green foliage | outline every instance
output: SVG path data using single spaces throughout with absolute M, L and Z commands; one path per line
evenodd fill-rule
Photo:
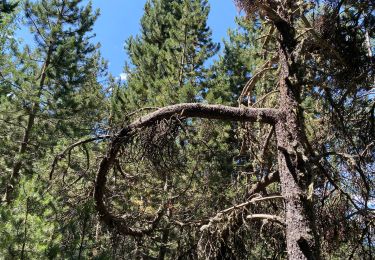
M 268 41 L 267 46 L 265 46 L 266 35 L 261 35 L 260 28 L 264 26 L 268 29 L 266 24 L 261 25 L 260 21 L 254 22 L 243 17 L 236 17 L 237 28 L 228 30 L 229 39 L 224 41 L 224 46 L 223 53 L 214 64 L 211 70 L 210 79 L 207 90 L 204 97 L 210 102 L 231 105 L 236 105 L 241 104 L 246 105 L 254 103 L 265 94 L 275 89 L 275 77 L 273 73 L 268 73 L 262 75 L 248 95 L 246 95 L 239 101 L 241 93 L 251 78 L 253 78 L 274 55 L 266 50 L 275 45 L 274 40 Z M 267 104 L 268 99 L 266 103 L 258 104 L 264 107 L 271 107 L 275 105 L 272 102 Z
M 0 24 L 2 23 L 3 15 L 4 14 L 9 14 L 15 11 L 16 8 L 18 4 L 17 2 L 15 3 L 10 3 L 5 0 L 3 0 L 0 4 Z
M 1 57 L 2 75 L 0 97 L 0 138 L 1 142 L 0 155 L 0 169 L 3 173 L 0 179 L 0 193 L 8 195 L 11 186 L 12 196 L 9 205 L 2 210 L 2 217 L 6 219 L 1 237 L 0 258 L 53 259 L 63 257 L 76 258 L 79 247 L 81 234 L 76 234 L 77 227 L 72 229 L 76 225 L 82 226 L 82 220 L 88 214 L 78 213 L 73 221 L 62 218 L 67 206 L 63 198 L 67 195 L 58 185 L 51 187 L 48 180 L 53 158 L 62 148 L 78 139 L 98 134 L 106 105 L 102 88 L 97 79 L 105 74 L 106 65 L 98 50 L 99 46 L 91 43 L 93 24 L 100 13 L 92 10 L 91 3 L 85 5 L 79 0 L 58 0 L 26 1 L 24 5 L 25 21 L 34 37 L 36 44 L 32 47 L 26 45 L 22 49 L 12 38 L 12 27 L 0 24 L 1 29 L 6 38 L 1 40 Z M 78 165 L 74 168 L 77 170 L 86 169 Z M 73 237 L 69 239 L 68 233 L 74 233 Z M 84 207 L 77 210 L 86 211 Z M 61 247 L 67 243 L 67 247 Z
M 93 10 L 90 2 L 79 0 L 40 0 L 23 2 L 22 18 L 35 39 L 35 46 L 21 45 L 14 35 L 18 25 L 13 3 L 2 1 L 0 11 L 0 194 L 5 194 L 0 203 L 0 259 L 196 259 L 200 258 L 245 259 L 282 259 L 287 258 L 284 227 L 271 221 L 246 220 L 247 214 L 263 214 L 284 215 L 284 205 L 280 199 L 230 209 L 225 215 L 221 211 L 234 205 L 240 205 L 259 195 L 268 196 L 280 194 L 280 185 L 276 182 L 253 195 L 248 193 L 254 184 L 278 169 L 275 129 L 258 123 L 221 122 L 203 119 L 185 119 L 178 115 L 135 132 L 127 147 L 122 147 L 107 180 L 105 203 L 109 210 L 134 228 L 148 227 L 161 208 L 163 214 L 153 231 L 142 237 L 123 236 L 113 229 L 100 223 L 93 196 L 98 160 L 106 153 L 105 137 L 64 150 L 77 140 L 115 133 L 138 117 L 163 106 L 186 102 L 196 102 L 222 104 L 230 106 L 280 108 L 278 87 L 279 73 L 278 54 L 275 50 L 280 37 L 258 7 L 260 1 L 238 1 L 244 9 L 253 11 L 252 20 L 241 17 L 236 18 L 237 28 L 229 30 L 222 52 L 215 61 L 210 60 L 218 53 L 219 45 L 213 42 L 207 20 L 210 8 L 207 0 L 147 0 L 139 35 L 128 38 L 125 49 L 131 61 L 125 65 L 126 81 L 120 82 L 110 76 L 105 87 L 97 80 L 106 76 L 106 64 L 101 58 L 98 45 L 92 43 L 92 28 L 100 12 Z M 298 1 L 291 3 L 293 7 L 307 8 L 304 13 L 312 23 L 308 30 L 298 21 L 295 31 L 299 42 L 296 64 L 300 64 L 291 80 L 301 83 L 299 107 L 303 113 L 300 120 L 306 135 L 306 149 L 312 162 L 309 172 L 313 183 L 308 198 L 317 213 L 316 225 L 323 257 L 335 259 L 347 258 L 364 259 L 373 256 L 372 212 L 374 193 L 372 173 L 374 166 L 374 97 L 371 91 L 374 76 L 371 43 L 374 39 L 372 4 L 353 1 L 318 1 L 321 6 L 303 5 Z M 295 150 L 295 161 L 306 161 L 305 151 Z M 326 44 L 325 48 L 309 34 L 313 29 Z M 64 154 L 52 165 L 56 155 L 65 150 Z
M 129 38 L 126 43 L 126 50 L 129 56 L 131 64 L 127 64 L 125 69 L 128 75 L 127 98 L 131 108 L 146 106 L 161 106 L 183 102 L 192 102 L 198 99 L 202 90 L 202 85 L 207 71 L 204 63 L 218 51 L 218 45 L 212 42 L 211 31 L 206 24 L 209 11 L 208 1 L 204 0 L 197 1 L 183 0 L 175 1 L 151 0 L 145 4 L 145 14 L 141 21 L 141 32 L 139 36 Z

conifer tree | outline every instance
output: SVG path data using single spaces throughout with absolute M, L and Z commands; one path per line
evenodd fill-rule
M 373 81 L 374 4 L 367 1 L 318 0 L 314 1 L 236 0 L 247 16 L 237 20 L 238 28 L 230 31 L 222 54 L 209 71 L 204 63 L 218 51 L 206 23 L 209 7 L 205 0 L 149 0 L 146 5 L 140 35 L 129 39 L 126 47 L 131 61 L 126 67 L 127 82 L 118 83 L 111 77 L 106 88 L 97 81 L 105 67 L 96 46 L 91 43 L 91 30 L 97 14 L 81 0 L 41 0 L 25 2 L 25 18 L 35 39 L 35 45 L 21 48 L 14 36 L 16 25 L 13 14 L 2 15 L 0 27 L 0 192 L 6 195 L 0 203 L 0 259 L 321 259 L 372 259 L 374 255 L 374 140 L 375 128 Z M 107 141 L 106 149 L 102 145 L 103 140 Z
M 79 125 L 73 120 L 66 120 L 80 112 L 84 116 L 86 106 L 92 106 L 95 98 L 100 96 L 99 92 L 100 88 L 95 79 L 101 72 L 100 57 L 96 51 L 98 47 L 90 43 L 90 32 L 98 14 L 93 14 L 91 5 L 80 7 L 80 1 L 68 1 L 64 0 L 48 1 L 44 0 L 39 2 L 25 2 L 25 11 L 26 21 L 29 25 L 37 45 L 33 50 L 27 45 L 23 52 L 18 54 L 17 64 L 14 70 L 16 76 L 14 80 L 15 87 L 7 94 L 13 96 L 10 103 L 13 108 L 7 108 L 8 115 L 11 110 L 17 111 L 17 117 L 22 127 L 12 130 L 14 137 L 14 142 L 19 144 L 18 147 L 11 148 L 8 152 L 8 157 L 13 157 L 9 163 L 11 171 L 5 194 L 5 199 L 11 202 L 12 192 L 16 186 L 22 170 L 32 172 L 32 161 L 39 157 L 33 152 L 38 148 L 38 153 L 43 153 L 57 141 L 49 140 L 48 135 L 41 135 L 47 140 L 42 140 L 39 132 L 50 133 L 57 131 L 71 137 L 86 128 L 85 133 L 89 134 L 94 125 Z M 90 122 L 90 118 L 85 116 L 78 120 L 85 119 L 81 123 Z
M 218 45 L 211 40 L 211 31 L 207 25 L 209 9 L 208 0 L 180 0 L 176 1 L 158 0 L 149 0 L 145 6 L 145 13 L 141 21 L 141 31 L 139 36 L 129 38 L 126 44 L 126 49 L 131 62 L 125 67 L 128 75 L 127 94 L 131 107 L 152 106 L 159 106 L 181 102 L 191 102 L 197 99 L 202 90 L 201 84 L 204 80 L 206 72 L 205 62 L 218 51 Z
M 13 14 L 8 14 L 1 19 L 0 24 L 0 82 L 1 86 L 0 91 L 0 97 L 3 98 L 3 96 L 7 94 L 12 83 L 11 78 L 11 72 L 13 52 L 17 49 L 18 45 L 14 35 L 16 28 L 17 24 L 15 20 L 15 16 L 13 12 Z
M 126 64 L 125 71 L 129 77 L 122 88 L 114 88 L 113 107 L 118 109 L 112 114 L 118 118 L 123 118 L 123 111 L 133 111 L 143 107 L 156 107 L 184 102 L 201 101 L 208 72 L 206 65 L 207 60 L 217 53 L 219 46 L 212 41 L 210 28 L 206 25 L 209 12 L 208 0 L 181 0 L 177 1 L 159 0 L 149 0 L 145 6 L 145 12 L 141 22 L 141 31 L 139 35 L 128 39 L 126 43 L 126 50 L 130 59 L 130 64 Z M 158 208 L 157 201 L 174 196 L 189 186 L 189 180 L 196 170 L 191 168 L 182 169 L 172 166 L 175 162 L 164 162 L 171 167 L 164 171 L 164 166 L 155 164 L 151 165 L 141 160 L 124 167 L 137 167 L 141 177 L 133 184 L 127 195 L 131 197 L 132 203 L 129 210 L 136 212 L 145 208 L 151 214 L 156 212 Z M 172 200 L 168 203 L 177 210 L 168 210 L 167 216 L 160 221 L 159 230 L 151 235 L 157 238 L 156 244 L 151 238 L 145 238 L 137 252 L 129 252 L 129 259 L 140 254 L 159 257 L 161 259 L 178 257 L 182 250 L 186 250 L 192 243 L 175 226 L 172 221 L 185 210 L 187 214 L 191 214 L 195 205 L 203 199 L 200 187 L 196 202 L 190 194 L 181 195 L 187 198 L 185 203 L 175 204 Z M 192 161 L 196 160 L 196 150 L 188 148 L 191 155 L 188 160 Z M 179 141 L 182 146 L 186 146 L 188 136 L 180 136 Z M 164 195 L 159 190 L 164 183 L 166 185 Z M 126 243 L 135 247 L 134 240 L 129 239 Z M 174 178 L 172 173 L 180 171 L 180 177 Z M 182 155 L 176 157 L 176 161 L 183 159 Z M 146 182 L 138 182 L 142 179 L 146 179 Z M 153 169 L 158 174 L 152 174 Z M 190 127 L 196 123 L 192 122 Z M 217 161 L 211 164 L 216 165 Z
M 84 5 L 82 0 L 42 0 L 40 1 L 26 1 L 24 5 L 25 20 L 35 41 L 34 45 L 26 45 L 21 52 L 14 48 L 13 59 L 6 72 L 13 77 L 7 77 L 8 86 L 2 89 L 0 109 L 1 146 L 0 155 L 0 168 L 2 172 L 0 183 L 1 192 L 4 196 L 2 203 L 6 203 L 8 207 L 2 207 L 0 212 L 3 220 L 0 225 L 2 239 L 0 249 L 0 258 L 9 258 L 34 259 L 63 257 L 74 258 L 78 255 L 81 233 L 72 232 L 88 224 L 89 207 L 80 206 L 76 211 L 76 221 L 70 222 L 62 219 L 69 196 L 66 189 L 61 189 L 56 181 L 54 188 L 48 181 L 53 159 L 65 144 L 84 137 L 97 134 L 104 106 L 104 96 L 98 79 L 105 71 L 105 64 L 102 60 L 98 51 L 99 46 L 92 43 L 92 28 L 98 15 L 98 11 L 93 11 L 91 3 Z M 86 166 L 72 162 L 76 170 L 84 174 Z M 64 237 L 56 232 L 63 232 Z M 21 228 L 23 232 L 16 232 Z
M 2 20 L 2 15 L 4 14 L 8 14 L 13 12 L 17 6 L 19 4 L 17 3 L 10 3 L 5 0 L 3 0 L 0 4 L 0 24 Z
M 244 252 L 260 249 L 252 246 L 252 237 L 244 231 L 238 238 L 234 234 L 241 226 L 261 220 L 260 233 L 266 228 L 275 250 L 266 252 L 272 259 L 284 256 L 290 259 L 318 259 L 345 256 L 349 258 L 373 258 L 373 238 L 370 227 L 373 219 L 373 210 L 369 206 L 373 197 L 373 181 L 370 175 L 374 164 L 373 141 L 373 97 L 371 93 L 373 78 L 372 53 L 369 24 L 372 19 L 373 4 L 354 1 L 317 1 L 317 6 L 307 1 L 237 0 L 238 5 L 246 11 L 247 19 L 264 23 L 258 29 L 264 33 L 264 47 L 272 39 L 276 39 L 259 71 L 255 71 L 239 95 L 239 107 L 189 103 L 166 106 L 126 124 L 111 141 L 97 171 L 94 194 L 96 208 L 102 221 L 123 235 L 137 237 L 139 242 L 134 248 L 138 257 L 155 257 L 155 250 L 145 242 L 153 239 L 165 249 L 177 248 L 178 257 L 210 259 L 240 259 L 248 257 Z M 139 176 L 145 185 L 149 180 L 142 175 L 143 171 L 151 170 L 154 174 L 184 176 L 179 165 L 186 171 L 186 157 L 175 165 L 170 165 L 195 141 L 178 143 L 180 134 L 195 121 L 191 118 L 229 120 L 244 123 L 245 136 L 259 130 L 258 124 L 269 131 L 260 144 L 245 143 L 242 147 L 250 151 L 253 159 L 260 161 L 257 167 L 249 168 L 249 179 L 254 185 L 247 185 L 243 202 L 221 210 L 229 196 L 220 198 L 217 208 L 209 218 L 201 218 L 203 212 L 197 205 L 194 216 L 199 216 L 198 220 L 190 217 L 189 201 L 187 196 L 168 197 L 168 181 L 151 192 L 158 191 L 163 194 L 152 202 L 161 205 L 159 210 L 153 209 L 149 189 L 141 189 L 146 196 L 136 200 L 130 191 Z M 214 207 L 204 193 L 197 192 L 209 182 L 206 168 L 200 169 L 200 160 L 192 191 L 194 201 L 209 208 Z M 162 236 L 150 236 L 162 226 L 165 219 L 170 219 L 185 232 L 184 240 L 177 241 L 177 245 L 170 242 Z M 276 68 L 277 82 L 263 97 L 256 85 L 269 77 L 263 77 L 266 70 L 270 75 Z M 113 174 L 121 169 L 124 180 L 125 194 L 122 198 L 115 190 Z M 145 214 L 119 216 L 122 211 L 131 212 L 138 206 Z M 134 157 L 143 162 L 141 167 L 128 164 Z M 342 246 L 333 253 L 329 243 Z M 242 244 L 244 236 L 251 243 Z M 163 196 L 167 196 L 167 205 L 163 204 Z M 227 187 L 221 186 L 221 192 L 228 191 Z M 352 232 L 356 234 L 354 238 L 347 238 Z M 340 213 L 334 215 L 331 206 Z M 256 251 L 254 257 L 264 256 Z M 202 151 L 201 157 L 206 157 L 206 151 Z M 145 217 L 147 221 L 142 222 L 140 216 Z M 233 93 L 225 97 L 229 101 Z M 269 98 L 276 93 L 277 99 Z M 251 130 L 246 128 L 247 123 L 251 126 Z
M 257 107 L 261 106 L 276 107 L 276 98 L 274 88 L 276 80 L 274 73 L 276 69 L 269 63 L 266 68 L 267 73 L 261 74 L 264 64 L 273 57 L 267 50 L 273 47 L 275 43 L 273 39 L 268 39 L 265 46 L 265 38 L 260 33 L 261 21 L 252 21 L 240 16 L 236 18 L 236 27 L 228 30 L 228 39 L 224 41 L 223 52 L 212 66 L 210 76 L 204 97 L 209 103 L 245 107 Z M 226 139 L 215 135 L 216 146 L 212 147 L 215 151 L 216 156 L 220 155 L 220 164 L 232 165 L 226 168 L 232 177 L 232 183 L 239 187 L 234 191 L 235 195 L 232 204 L 240 204 L 243 199 L 244 194 L 249 194 L 246 187 L 252 185 L 273 170 L 274 155 L 268 151 L 262 151 L 265 149 L 263 140 L 270 136 L 267 150 L 274 146 L 272 135 L 272 128 L 266 128 L 258 123 L 215 122 L 216 132 L 226 131 Z M 219 249 L 213 249 L 205 253 L 230 257 L 229 252 L 239 257 L 256 259 L 268 256 L 271 257 L 283 251 L 282 243 L 275 245 L 273 238 L 280 237 L 277 226 L 269 229 L 267 234 L 260 239 L 258 235 L 262 226 L 255 222 L 243 224 L 244 215 L 238 214 L 233 219 L 219 234 L 217 239 L 221 241 Z M 211 239 L 201 240 L 202 246 Z M 273 204 L 273 209 L 277 212 L 277 207 Z M 218 182 L 213 185 L 224 186 Z M 227 192 L 222 196 L 227 196 L 231 192 Z M 198 150 L 205 150 L 201 146 Z M 224 179 L 222 174 L 219 178 Z M 227 235 L 230 230 L 231 236 Z

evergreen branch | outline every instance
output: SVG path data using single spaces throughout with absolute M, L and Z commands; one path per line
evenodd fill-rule
M 47 40 L 40 30 L 36 23 L 32 17 L 31 13 L 28 18 L 32 23 L 37 33 L 42 39 L 43 40 L 45 45 L 47 45 Z

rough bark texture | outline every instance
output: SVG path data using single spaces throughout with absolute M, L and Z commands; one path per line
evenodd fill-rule
M 317 246 L 314 239 L 313 232 L 313 225 L 312 218 L 308 216 L 311 211 L 306 192 L 307 190 L 304 184 L 301 185 L 304 181 L 306 173 L 300 167 L 298 164 L 298 156 L 290 149 L 296 138 L 290 138 L 293 136 L 289 136 L 289 129 L 293 129 L 292 125 L 282 122 L 280 122 L 276 127 L 279 151 L 278 158 L 282 194 L 285 200 L 285 216 L 287 251 L 289 259 L 319 259 L 313 256 L 317 254 Z
M 301 85 L 298 76 L 298 67 L 293 56 L 296 45 L 294 31 L 289 22 L 285 21 L 278 21 L 274 23 L 280 33 L 279 50 L 279 65 L 281 69 L 279 80 L 280 100 L 280 111 L 283 116 L 276 125 L 276 133 L 278 149 L 278 161 L 282 194 L 285 200 L 285 216 L 287 248 L 288 258 L 293 260 L 304 259 L 319 259 L 319 246 L 314 235 L 315 230 L 314 226 L 312 205 L 307 198 L 308 185 L 310 184 L 310 177 L 306 167 L 305 156 L 306 139 L 304 131 L 303 114 L 300 104 L 300 99 Z
M 175 115 L 182 117 L 193 117 L 224 120 L 235 121 L 256 121 L 273 124 L 277 121 L 278 115 L 278 110 L 270 108 L 239 108 L 221 105 L 210 105 L 199 103 L 183 103 L 181 104 L 168 106 L 160 109 L 133 122 L 129 127 L 132 128 L 138 128 L 151 125 L 158 121 L 171 117 Z

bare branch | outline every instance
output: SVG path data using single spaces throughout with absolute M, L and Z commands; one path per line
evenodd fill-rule
M 279 90 L 274 90 L 272 91 L 267 93 L 258 99 L 256 101 L 251 107 L 256 107 L 259 103 L 263 102 L 266 98 L 273 94 L 278 93 L 279 93 Z
M 280 224 L 283 226 L 285 226 L 285 224 L 282 218 L 278 216 L 267 214 L 250 214 L 252 215 L 248 215 L 246 218 L 250 220 L 251 219 L 256 219 L 267 220 L 279 223 Z
M 127 118 L 134 115 L 135 114 L 139 113 L 145 110 L 156 110 L 160 108 L 158 107 L 143 107 L 126 115 L 125 118 Z
M 149 126 L 163 119 L 167 119 L 175 115 L 180 115 L 178 116 L 188 118 L 190 117 L 212 119 L 216 119 L 234 121 L 249 121 L 254 122 L 256 121 L 265 123 L 274 124 L 278 119 L 279 113 L 277 109 L 267 108 L 238 108 L 220 105 L 210 105 L 199 103 L 181 103 L 183 104 L 173 105 L 162 108 L 139 119 L 134 121 L 128 128 L 133 129 Z
M 261 151 L 261 159 L 264 163 L 265 156 L 268 148 L 268 146 L 273 135 L 275 131 L 275 127 L 273 126 L 271 126 L 271 129 L 270 129 L 268 134 Z
M 116 216 L 109 212 L 104 202 L 104 197 L 107 175 L 110 170 L 116 162 L 116 158 L 121 146 L 127 144 L 134 133 L 135 130 L 152 125 L 162 120 L 168 119 L 177 115 L 184 118 L 192 117 L 212 119 L 216 119 L 238 121 L 256 121 L 273 124 L 277 122 L 279 115 L 278 109 L 258 108 L 240 108 L 218 105 L 210 105 L 198 103 L 186 103 L 177 105 L 167 106 L 136 120 L 127 127 L 123 128 L 113 139 L 109 147 L 107 154 L 102 160 L 97 173 L 94 192 L 94 197 L 97 210 L 102 221 L 110 227 L 115 228 L 124 235 L 141 236 L 151 233 L 162 216 L 157 217 L 149 227 L 142 229 L 129 227 L 125 219 Z M 264 184 L 258 187 L 264 187 L 271 180 L 266 180 Z M 161 216 L 164 211 L 160 211 Z
M 263 43 L 262 48 L 260 49 L 265 49 L 267 46 L 275 30 L 274 24 L 273 26 L 271 23 L 271 26 L 268 33 L 267 32 L 267 37 Z
M 271 173 L 264 177 L 250 188 L 247 193 L 247 197 L 249 197 L 264 190 L 265 188 L 271 184 L 279 181 L 279 172 L 277 171 L 272 173 Z
M 267 15 L 269 19 L 273 21 L 274 23 L 285 22 L 285 20 L 270 6 L 266 4 L 262 3 L 258 3 L 259 8 Z
M 220 212 L 221 214 L 229 212 L 233 210 L 242 208 L 251 204 L 262 201 L 276 199 L 283 199 L 283 197 L 281 196 L 270 196 L 266 197 L 258 197 L 254 198 L 247 202 L 237 205 L 234 206 L 221 211 Z
M 321 173 L 326 177 L 331 185 L 333 185 L 333 187 L 342 193 L 351 203 L 357 211 L 360 211 L 360 209 L 349 194 L 342 189 L 330 175 L 325 169 L 322 164 L 318 161 L 316 161 L 315 164 L 318 168 Z
M 274 58 L 273 58 L 269 60 L 264 64 L 262 66 L 245 85 L 244 89 L 243 90 L 238 99 L 239 106 L 240 104 L 241 106 L 244 97 L 247 96 L 251 97 L 251 93 L 255 85 L 266 72 L 270 70 L 274 70 L 276 68 L 272 67 L 272 63 L 274 60 Z
M 57 155 L 56 155 L 52 164 L 50 173 L 49 178 L 51 180 L 52 180 L 53 174 L 56 167 L 59 161 L 64 158 L 66 154 L 73 150 L 75 147 L 88 143 L 99 140 L 108 139 L 112 136 L 109 135 L 102 135 L 104 136 L 99 136 L 90 138 L 83 140 L 77 141 L 79 142 L 74 143 L 68 147 L 63 151 Z

